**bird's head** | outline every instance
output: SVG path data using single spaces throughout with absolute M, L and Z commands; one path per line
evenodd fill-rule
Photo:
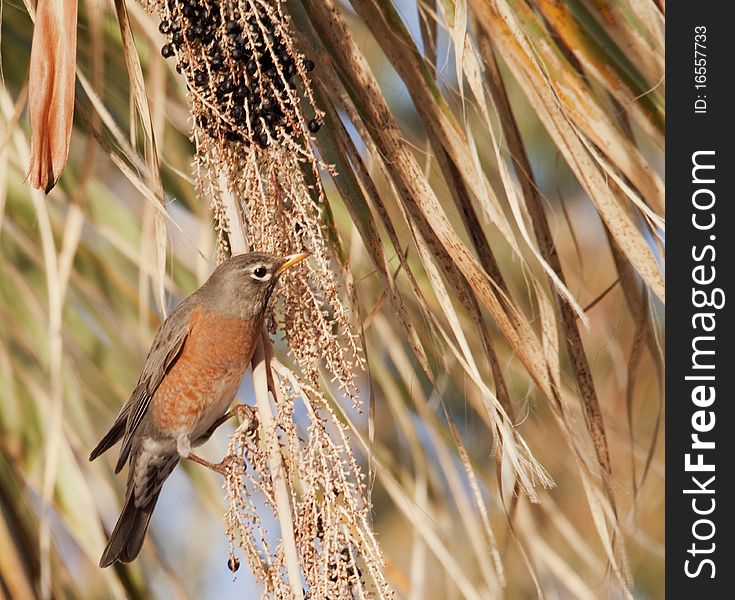
M 284 272 L 311 255 L 307 252 L 281 256 L 257 252 L 253 252 L 233 256 L 218 266 L 202 288 L 202 292 L 207 295 L 211 305 L 217 310 L 247 318 L 253 318 L 262 315 L 278 280 Z

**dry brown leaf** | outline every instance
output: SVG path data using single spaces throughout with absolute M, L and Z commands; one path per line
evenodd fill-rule
M 38 0 L 31 54 L 29 84 L 29 101 L 32 132 L 32 152 L 29 170 L 30 185 L 48 193 L 54 186 L 67 162 L 73 119 L 75 89 L 77 4 L 76 0 Z

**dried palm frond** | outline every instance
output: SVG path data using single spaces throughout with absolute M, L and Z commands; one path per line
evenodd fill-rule
M 53 188 L 67 162 L 71 135 L 74 109 L 74 86 L 76 59 L 77 2 L 73 0 L 49 1 L 42 0 L 37 5 L 35 17 L 36 21 L 32 46 L 29 85 L 30 114 L 33 133 L 29 174 L 31 186 L 48 192 Z

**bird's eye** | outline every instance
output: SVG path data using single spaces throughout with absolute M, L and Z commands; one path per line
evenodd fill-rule
M 253 271 L 253 276 L 256 278 L 260 279 L 264 279 L 268 273 L 267 274 L 267 269 L 263 266 L 257 266 Z

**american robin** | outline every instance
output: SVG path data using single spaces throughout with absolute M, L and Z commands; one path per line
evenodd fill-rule
M 228 458 L 215 465 L 193 454 L 191 449 L 205 442 L 218 426 L 235 413 L 227 412 L 253 354 L 263 325 L 266 306 L 280 275 L 287 269 L 304 260 L 309 254 L 303 253 L 282 257 L 261 253 L 250 253 L 235 256 L 222 263 L 199 289 L 183 301 L 161 325 L 156 334 L 137 385 L 108 432 L 89 456 L 91 461 L 122 439 L 122 444 L 115 471 L 119 472 L 129 460 L 129 469 L 124 506 L 100 560 L 100 567 L 106 567 L 116 561 L 131 562 L 140 552 L 148 525 L 163 484 L 181 458 L 187 458 L 224 474 Z M 249 407 L 240 404 L 238 414 L 247 416 Z

